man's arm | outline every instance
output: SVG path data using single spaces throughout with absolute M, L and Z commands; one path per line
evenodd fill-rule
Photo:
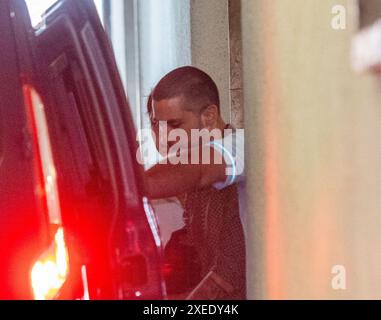
M 171 158 L 166 159 L 146 172 L 146 183 L 148 196 L 154 199 L 167 198 L 183 194 L 194 190 L 212 185 L 219 182 L 224 182 L 226 179 L 226 162 L 220 157 L 215 157 L 215 148 L 208 146 L 204 146 L 199 154 L 205 154 L 205 152 L 210 152 L 211 164 L 171 164 Z M 200 152 L 194 149 L 189 152 L 188 151 L 189 157 L 188 163 L 191 163 L 191 157 L 192 151 Z M 214 161 L 218 158 L 223 161 Z

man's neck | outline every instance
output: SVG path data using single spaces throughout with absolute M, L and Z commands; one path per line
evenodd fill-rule
M 227 125 L 223 120 L 221 117 L 219 121 L 218 121 L 216 129 L 218 129 L 222 131 L 222 132 L 226 129 Z

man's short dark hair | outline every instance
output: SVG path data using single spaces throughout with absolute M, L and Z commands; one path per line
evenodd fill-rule
M 153 103 L 152 97 L 152 93 L 148 96 L 147 105 L 147 111 L 151 122 L 152 124 L 153 116 L 153 110 L 152 101 Z
M 160 101 L 183 96 L 185 108 L 190 111 L 201 113 L 205 108 L 211 105 L 216 105 L 220 113 L 220 100 L 217 85 L 209 75 L 199 69 L 189 66 L 182 67 L 175 70 L 166 75 L 157 85 L 154 90 L 152 96 L 154 101 Z

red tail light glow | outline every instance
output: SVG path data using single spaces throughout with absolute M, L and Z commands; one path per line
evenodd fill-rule
M 53 244 L 50 247 L 35 264 L 32 270 L 31 275 L 32 286 L 36 301 L 37 300 L 47 300 L 54 299 L 57 295 L 65 282 L 68 275 L 68 268 L 69 264 L 68 257 L 68 253 L 65 242 L 63 229 L 60 227 L 55 235 Z
M 67 278 L 69 270 L 69 265 L 68 252 L 65 241 L 64 232 L 62 226 L 61 209 L 60 205 L 56 171 L 53 156 L 44 105 L 41 98 L 35 89 L 29 85 L 24 85 L 24 95 L 28 113 L 29 121 L 33 135 L 34 151 L 39 172 L 37 192 L 41 200 L 45 202 L 43 205 L 46 209 L 50 226 L 55 228 L 54 238 L 51 244 L 34 265 L 31 272 L 31 283 L 33 290 L 35 299 L 40 300 L 55 299 Z

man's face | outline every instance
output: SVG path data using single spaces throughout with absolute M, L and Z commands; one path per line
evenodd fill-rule
M 189 146 L 191 142 L 191 129 L 197 129 L 199 130 L 203 128 L 202 126 L 201 115 L 197 115 L 196 113 L 186 110 L 186 106 L 183 97 L 176 97 L 168 99 L 159 101 L 153 101 L 153 123 L 157 128 L 159 123 L 164 121 L 167 125 L 167 138 L 173 129 L 181 129 L 185 131 L 187 135 Z M 161 146 L 168 150 L 177 142 L 175 141 L 161 141 L 164 139 L 160 139 Z M 155 138 L 159 140 L 159 137 Z

